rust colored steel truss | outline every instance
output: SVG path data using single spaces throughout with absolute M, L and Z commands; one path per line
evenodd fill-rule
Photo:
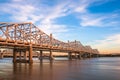
M 4 45 L 5 46 L 9 45 L 14 46 L 19 45 L 24 46 L 28 46 L 26 45 L 33 44 L 31 45 L 35 48 L 44 48 L 56 50 L 67 51 L 72 52 L 70 51 L 75 52 L 81 52 L 96 53 L 98 54 L 100 52 L 96 49 L 93 49 L 89 46 L 84 46 L 79 42 L 81 41 L 72 41 L 64 42 L 56 39 L 52 37 L 52 34 L 48 35 L 41 30 L 33 24 L 31 23 L 12 23 L 4 22 L 0 22 L 0 46 Z

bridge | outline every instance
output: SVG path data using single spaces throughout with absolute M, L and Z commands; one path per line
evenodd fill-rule
M 97 49 L 93 49 L 89 46 L 84 46 L 79 42 L 81 41 L 70 41 L 64 42 L 54 38 L 52 35 L 53 34 L 48 35 L 41 30 L 33 24 L 29 22 L 23 23 L 16 23 L 4 22 L 0 22 L 0 48 L 5 48 L 14 50 L 13 51 L 13 62 L 27 62 L 32 63 L 33 61 L 33 51 L 37 51 L 38 52 L 40 56 L 40 60 L 42 60 L 43 52 L 44 51 L 48 51 L 49 53 L 49 59 L 52 60 L 53 60 L 53 57 L 52 52 L 64 52 L 68 53 L 69 60 L 70 58 L 71 60 L 74 53 L 75 58 L 87 57 L 91 57 L 99 54 L 99 51 Z M 21 60 L 21 54 L 23 54 L 24 52 L 24 60 Z M 2 51 L 0 51 L 0 56 L 3 56 Z M 20 58 L 18 60 L 18 53 Z

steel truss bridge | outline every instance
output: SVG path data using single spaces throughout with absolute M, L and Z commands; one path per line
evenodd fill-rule
M 18 53 L 22 53 L 23 52 L 26 56 L 28 53 L 28 60 L 22 60 L 22 62 L 27 62 L 32 63 L 33 61 L 32 56 L 33 58 L 33 51 L 39 51 L 41 57 L 43 53 L 43 51 L 49 51 L 50 53 L 49 57 L 51 61 L 53 59 L 52 52 L 67 52 L 70 59 L 72 59 L 72 54 L 75 53 L 78 57 L 79 58 L 83 57 L 81 56 L 87 54 L 87 56 L 89 56 L 90 58 L 90 56 L 99 54 L 99 51 L 97 49 L 93 49 L 89 46 L 84 46 L 79 42 L 81 41 L 72 41 L 64 42 L 54 38 L 52 35 L 53 34 L 48 35 L 41 30 L 33 24 L 31 23 L 14 23 L 4 22 L 0 22 L 0 48 L 8 48 L 13 49 L 13 62 L 21 62 L 21 60 L 17 59 L 17 55 Z M 42 58 L 41 59 L 42 61 Z

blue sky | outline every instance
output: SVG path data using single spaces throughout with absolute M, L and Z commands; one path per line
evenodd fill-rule
M 87 45 L 91 45 L 92 48 L 98 48 L 101 53 L 120 53 L 120 4 L 120 0 L 0 0 L 0 22 L 31 22 L 33 23 L 46 33 L 48 34 L 53 33 L 53 36 L 58 39 L 63 41 L 72 40 L 77 40 L 81 41 L 82 44 Z

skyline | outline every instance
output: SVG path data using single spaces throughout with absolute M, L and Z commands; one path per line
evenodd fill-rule
M 0 15 L 0 22 L 31 22 L 41 29 L 43 31 L 48 34 L 53 33 L 53 36 L 58 39 L 66 42 L 68 40 L 77 40 L 81 41 L 82 44 L 87 45 L 91 45 L 92 48 L 97 48 L 100 52 L 101 53 L 120 53 L 120 49 L 119 51 L 120 45 L 120 23 L 120 5 L 119 7 L 120 1 L 118 0 L 90 0 L 92 1 L 86 0 L 76 0 L 76 2 L 72 0 L 64 0 L 66 1 L 60 0 L 52 0 L 51 2 L 48 0 L 36 0 L 38 1 L 30 0 L 5 0 L 1 0 L 0 3 L 1 12 Z

